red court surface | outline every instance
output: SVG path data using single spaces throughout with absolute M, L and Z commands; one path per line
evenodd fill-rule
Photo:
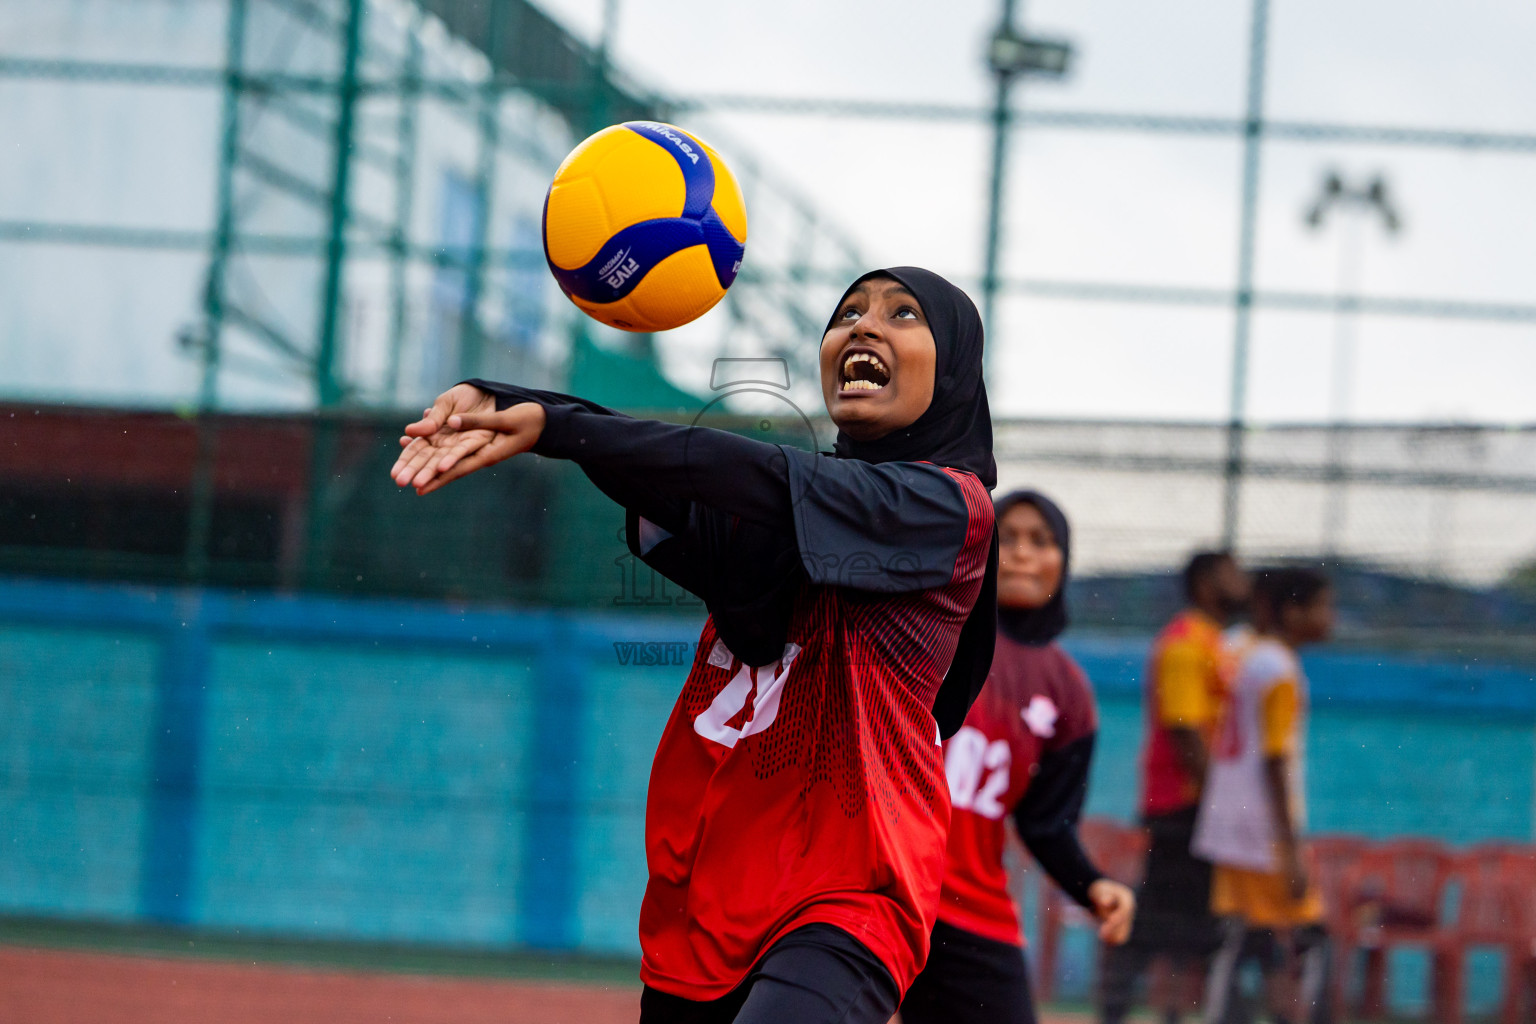
M 317 970 L 295 967 L 0 947 L 0 1021 L 33 1024 L 359 1024 L 612 1024 L 637 1020 L 639 989 L 597 985 Z
M 0 1021 L 22 1024 L 336 1024 L 633 1024 L 638 1018 L 638 987 L 595 983 L 560 983 L 311 969 L 288 966 L 7 947 L 0 947 Z M 1048 1014 L 1044 1024 L 1072 1024 L 1086 1017 Z

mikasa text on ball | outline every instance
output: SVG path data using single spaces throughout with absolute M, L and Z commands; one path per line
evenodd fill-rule
M 719 302 L 741 268 L 748 228 L 744 200 L 733 174 L 711 147 L 681 128 L 659 122 L 637 121 L 605 128 L 579 144 L 558 168 L 546 199 L 543 230 L 546 259 L 560 287 L 578 307 L 602 323 L 628 331 L 649 332 L 675 328 L 696 319 Z

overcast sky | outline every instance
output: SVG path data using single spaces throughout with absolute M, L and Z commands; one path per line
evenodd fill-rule
M 723 93 L 985 104 L 992 93 L 981 52 L 999 13 L 996 0 L 777 0 L 773 3 L 721 3 L 716 0 L 620 0 L 615 61 L 641 82 L 676 96 Z M 1301 216 L 1330 166 L 1359 181 L 1384 173 L 1402 210 L 1405 230 L 1391 239 L 1374 223 L 1363 229 L 1358 270 L 1361 294 L 1536 304 L 1536 155 L 1273 141 L 1262 164 L 1257 283 L 1260 289 L 1332 292 L 1339 280 L 1341 230 L 1308 231 Z M 1235 278 L 1240 150 L 1237 140 L 1041 129 L 1019 132 L 1011 152 L 1004 274 L 1024 278 L 1230 288 Z M 1267 109 L 1277 119 L 1536 132 L 1536 77 L 1528 63 L 1536 34 L 1536 5 L 1524 0 L 1272 0 Z M 872 265 L 918 263 L 958 277 L 980 276 L 989 135 L 979 124 L 701 113 L 686 123 L 703 134 L 721 129 L 799 185 L 859 242 Z M 1226 415 L 1233 321 L 1228 310 L 1019 298 L 1004 303 L 988 334 L 1000 357 L 990 383 L 995 411 L 1017 415 L 1220 418 Z M 1075 70 L 1064 83 L 1026 83 L 1017 99 L 1023 107 L 1232 116 L 1242 111 L 1250 5 L 1238 0 L 1040 0 L 1020 4 L 1028 30 L 1074 41 Z M 1536 422 L 1536 326 L 1364 316 L 1354 323 L 1359 355 L 1348 403 L 1350 418 Z M 1249 411 L 1263 420 L 1327 419 L 1335 322 L 1331 314 L 1267 312 L 1255 316 Z M 586 38 L 596 38 L 603 0 L 537 0 Z

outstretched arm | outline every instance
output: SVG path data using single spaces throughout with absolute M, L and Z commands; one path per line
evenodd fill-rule
M 811 582 L 883 592 L 905 592 L 948 584 L 954 578 L 958 559 L 982 514 L 990 528 L 990 502 L 978 481 L 929 465 L 906 463 L 869 464 L 856 460 L 830 459 L 708 428 L 625 417 L 567 396 L 495 385 L 506 397 L 468 382 L 446 392 L 421 420 L 406 427 L 405 447 L 391 474 L 398 484 L 425 494 L 471 472 L 525 451 L 575 461 L 610 494 L 641 488 L 685 512 L 690 502 L 794 536 Z M 659 518 L 641 504 L 625 502 L 627 506 L 674 533 L 677 515 Z M 503 402 L 525 397 L 531 399 L 497 409 Z
M 569 397 L 524 389 L 496 387 L 501 395 L 469 382 L 445 392 L 423 418 L 405 428 L 404 449 L 391 474 L 399 486 L 411 486 L 425 495 L 454 480 L 524 452 L 574 460 L 599 482 L 631 499 L 637 486 L 677 501 L 694 501 L 771 526 L 790 526 L 790 504 L 786 453 L 779 447 L 708 428 L 629 418 Z M 526 396 L 530 399 L 496 408 L 508 399 Z
M 1086 793 L 1095 737 L 1092 732 L 1042 756 L 1037 772 L 1014 812 L 1014 823 L 1022 841 L 1044 870 L 1068 896 L 1095 914 L 1101 923 L 1100 938 L 1112 944 L 1121 944 L 1128 938 L 1134 912 L 1135 899 L 1129 888 L 1107 877 L 1094 865 L 1081 845 L 1077 830 Z
M 585 475 L 612 501 L 672 534 L 680 533 L 686 528 L 691 504 L 666 492 L 642 477 L 590 464 L 580 464 Z M 521 402 L 532 401 L 545 406 L 577 406 L 590 413 L 629 423 L 635 422 L 632 417 L 574 396 L 477 379 L 466 382 L 494 396 L 496 410 L 504 410 Z

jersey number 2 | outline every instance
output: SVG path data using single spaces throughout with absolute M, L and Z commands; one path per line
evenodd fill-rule
M 1001 799 L 1008 789 L 1011 763 L 1011 748 L 1005 740 L 988 741 L 984 733 L 966 725 L 950 740 L 945 759 L 946 774 L 953 808 L 970 810 L 988 819 L 1000 819 L 1005 812 Z

